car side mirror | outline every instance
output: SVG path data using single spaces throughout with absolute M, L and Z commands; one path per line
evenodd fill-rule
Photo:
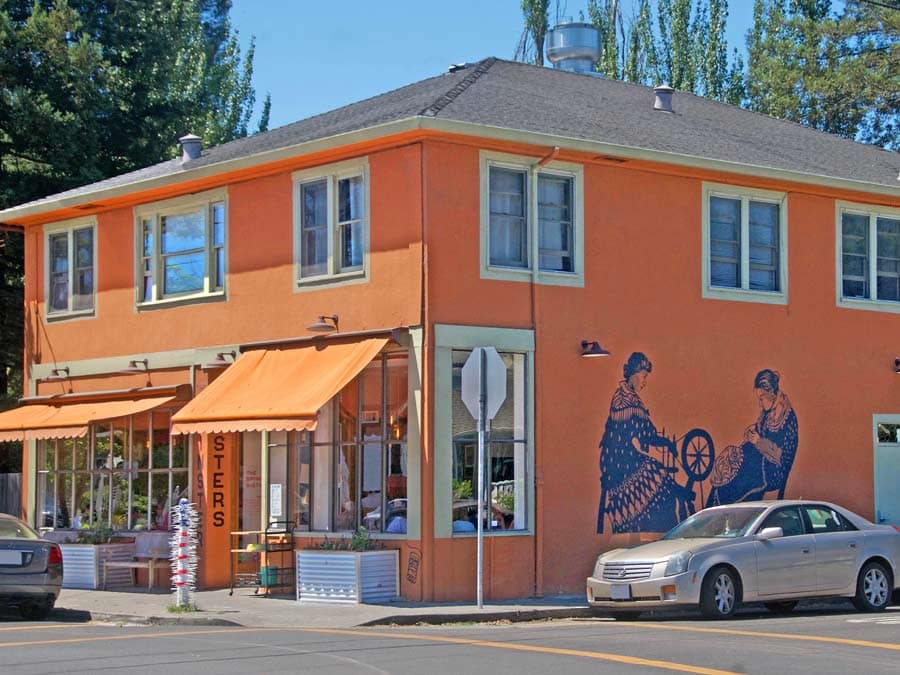
M 764 540 L 770 540 L 775 538 L 779 538 L 784 536 L 783 529 L 780 527 L 768 527 L 761 530 L 757 535 L 759 539 Z

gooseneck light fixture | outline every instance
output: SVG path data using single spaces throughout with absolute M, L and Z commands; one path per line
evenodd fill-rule
M 581 357 L 586 358 L 606 357 L 611 353 L 603 348 L 598 341 L 593 341 L 581 340 Z
M 145 358 L 145 359 L 130 360 L 128 366 L 118 371 L 121 374 L 134 374 L 145 373 L 147 377 L 146 387 L 151 385 L 149 369 L 149 360 Z
M 895 373 L 900 374 L 900 357 L 896 357 L 894 363 L 894 367 Z
M 67 382 L 67 392 L 72 393 L 72 389 L 70 373 L 70 369 L 67 367 L 57 367 L 52 369 L 50 374 L 39 381 L 46 382 Z
M 128 366 L 118 371 L 121 374 L 133 374 L 149 372 L 149 359 L 140 359 L 138 360 L 130 360 Z
M 319 315 L 317 321 L 307 326 L 307 330 L 314 332 L 333 332 L 338 330 L 338 315 Z
M 233 350 L 229 351 L 217 353 L 217 356 L 212 360 L 204 364 L 203 368 L 214 368 L 227 367 L 236 360 L 237 353 Z

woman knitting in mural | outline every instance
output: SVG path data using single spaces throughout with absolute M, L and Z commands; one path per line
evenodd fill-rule
M 710 482 L 712 487 L 706 506 L 762 499 L 767 491 L 778 491 L 778 498 L 783 498 L 785 486 L 798 448 L 798 423 L 796 414 L 787 396 L 779 387 L 780 375 L 775 371 L 766 368 L 758 373 L 754 382 L 754 389 L 761 409 L 757 421 L 745 430 L 742 444 L 729 446 L 716 458 Z
M 652 447 L 666 447 L 669 441 L 659 435 L 640 396 L 652 369 L 652 363 L 643 353 L 634 352 L 623 367 L 624 377 L 614 394 L 600 447 L 601 493 L 597 526 L 597 533 L 604 533 L 604 519 L 608 516 L 613 533 L 639 532 L 666 532 L 678 522 L 678 500 L 693 500 L 694 494 L 674 480 L 675 471 L 649 454 Z

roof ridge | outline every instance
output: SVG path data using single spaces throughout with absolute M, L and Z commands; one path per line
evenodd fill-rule
M 449 105 L 464 92 L 485 73 L 486 73 L 497 60 L 497 57 L 489 57 L 479 62 L 475 68 L 464 78 L 448 91 L 437 99 L 429 106 L 423 109 L 418 116 L 432 117 L 436 117 L 443 109 Z

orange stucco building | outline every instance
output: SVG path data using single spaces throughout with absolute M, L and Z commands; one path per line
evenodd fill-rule
M 29 390 L 21 408 L 0 416 L 1 437 L 26 442 L 24 513 L 35 525 L 67 530 L 90 524 L 137 532 L 166 529 L 168 506 L 187 495 L 201 512 L 200 582 L 205 588 L 229 585 L 230 532 L 260 530 L 270 521 L 289 521 L 297 548 L 364 528 L 387 547 L 400 549 L 401 596 L 418 601 L 475 597 L 475 423 L 460 399 L 460 369 L 474 346 L 494 346 L 507 367 L 507 398 L 493 422 L 486 489 L 485 597 L 494 599 L 580 591 L 598 551 L 656 536 L 707 503 L 783 495 L 834 500 L 866 516 L 900 524 L 891 486 L 900 478 L 900 196 L 898 155 L 685 94 L 675 94 L 673 111 L 655 110 L 653 89 L 490 59 L 309 120 L 202 152 L 187 138 L 184 158 L 1 212 L 0 222 L 24 227 L 26 242 L 26 368 Z M 757 396 L 763 371 L 779 398 L 767 409 Z M 749 426 L 770 440 L 747 442 Z M 783 421 L 791 410 L 797 425 L 787 432 Z

